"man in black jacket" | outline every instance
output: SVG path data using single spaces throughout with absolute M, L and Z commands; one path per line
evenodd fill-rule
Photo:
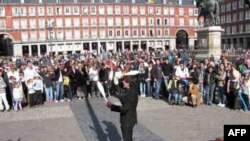
M 173 65 L 169 63 L 169 62 L 168 58 L 165 58 L 163 63 L 162 66 L 163 77 L 164 79 L 163 78 L 166 89 L 168 85 L 168 82 L 170 78 L 174 71 Z
M 130 78 L 126 77 L 123 81 L 123 86 L 125 89 L 125 93 L 119 97 L 120 103 L 121 101 L 122 106 L 118 106 L 111 103 L 112 102 L 107 102 L 107 107 L 111 108 L 111 111 L 120 112 L 120 118 L 121 128 L 122 134 L 124 141 L 131 141 L 133 140 L 132 135 L 133 137 L 133 128 L 134 126 L 137 122 L 137 114 L 136 109 L 138 102 L 138 94 L 139 94 L 134 83 L 132 82 Z
M 108 86 L 109 74 L 110 70 L 104 63 L 101 65 L 101 69 L 99 71 L 99 79 L 103 86 L 107 97 L 108 95 L 109 97 L 109 90 L 108 92 L 109 88 Z

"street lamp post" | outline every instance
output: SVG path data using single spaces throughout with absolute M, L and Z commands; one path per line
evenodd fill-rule
M 54 22 L 51 22 L 49 19 L 47 23 L 46 21 L 46 27 L 49 32 L 49 37 L 50 45 L 49 43 L 50 49 L 50 54 L 52 54 L 52 41 L 53 43 L 52 36 L 52 32 L 54 29 Z

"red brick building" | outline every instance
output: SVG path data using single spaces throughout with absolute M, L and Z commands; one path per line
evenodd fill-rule
M 225 30 L 224 34 L 222 36 L 222 40 L 223 48 L 246 48 L 250 49 L 250 9 L 249 7 L 245 5 L 244 0 L 225 0 L 224 2 L 220 4 L 220 21 L 221 25 Z
M 87 0 L 3 0 L 0 4 L 0 34 L 13 40 L 13 51 L 14 55 L 22 55 L 26 54 L 33 55 L 38 54 L 38 55 L 51 52 L 56 53 L 82 53 L 87 50 L 95 52 L 100 52 L 100 47 L 110 50 L 116 51 L 120 51 L 127 48 L 132 50 L 136 49 L 141 50 L 148 50 L 152 48 L 168 48 L 173 49 L 177 47 L 193 47 L 196 39 L 195 28 L 197 25 L 197 9 L 191 0 L 181 0 L 177 3 L 171 2 L 176 0 Z

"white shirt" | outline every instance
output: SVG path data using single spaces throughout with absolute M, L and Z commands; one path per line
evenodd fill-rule
M 61 71 L 59 71 L 59 77 L 58 82 L 63 82 L 63 79 Z
M 119 84 L 119 80 L 122 76 L 122 72 L 121 71 L 117 71 L 116 73 L 115 71 L 114 80 L 114 84 L 118 85 Z
M 188 67 L 184 67 L 183 71 L 181 68 L 182 67 L 177 67 L 176 70 L 175 74 L 177 77 L 184 78 L 189 77 L 189 72 L 187 68 Z
M 25 81 L 29 81 L 27 80 L 32 79 L 36 76 L 40 76 L 39 75 L 36 71 L 34 67 L 32 69 L 28 68 L 27 67 L 24 71 L 24 77 Z
M 34 83 L 29 83 L 27 84 L 28 90 L 28 94 L 34 94 L 35 92 L 34 87 Z
M 89 76 L 91 81 L 98 81 L 99 79 L 99 77 L 98 70 L 95 70 L 91 67 L 89 71 Z
M 13 98 L 16 99 L 22 99 L 23 97 L 23 93 L 22 88 L 20 85 L 18 88 L 14 88 L 13 91 Z
M 7 74 L 8 78 L 12 77 L 11 76 L 15 78 L 17 82 L 18 80 L 19 82 L 19 72 L 17 71 L 12 72 L 11 69 Z

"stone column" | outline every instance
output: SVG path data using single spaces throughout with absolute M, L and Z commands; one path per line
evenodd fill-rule
M 22 51 L 22 46 L 19 44 L 14 44 L 13 47 L 13 52 L 14 56 L 23 56 Z
M 41 55 L 41 51 L 40 44 L 37 44 L 38 54 L 39 57 Z
M 149 49 L 149 41 L 147 39 L 146 44 L 146 50 L 148 53 Z
M 176 43 L 175 38 L 171 38 L 169 41 L 169 46 L 171 51 L 172 50 L 176 49 Z
M 124 41 L 122 41 L 122 48 L 121 52 L 124 52 L 125 48 L 124 45 Z
M 130 51 L 133 51 L 133 41 L 130 41 Z
M 32 54 L 32 50 L 31 45 L 28 45 L 29 49 L 29 56 L 33 55 Z
M 118 42 L 114 41 L 114 45 L 113 52 L 118 52 L 117 49 L 117 43 Z
M 108 49 L 108 41 L 106 41 L 105 43 L 106 49 L 106 51 L 110 51 Z
M 141 40 L 139 40 L 138 43 L 138 51 L 141 51 L 142 50 L 141 45 Z
M 92 52 L 92 42 L 89 42 L 89 51 Z

